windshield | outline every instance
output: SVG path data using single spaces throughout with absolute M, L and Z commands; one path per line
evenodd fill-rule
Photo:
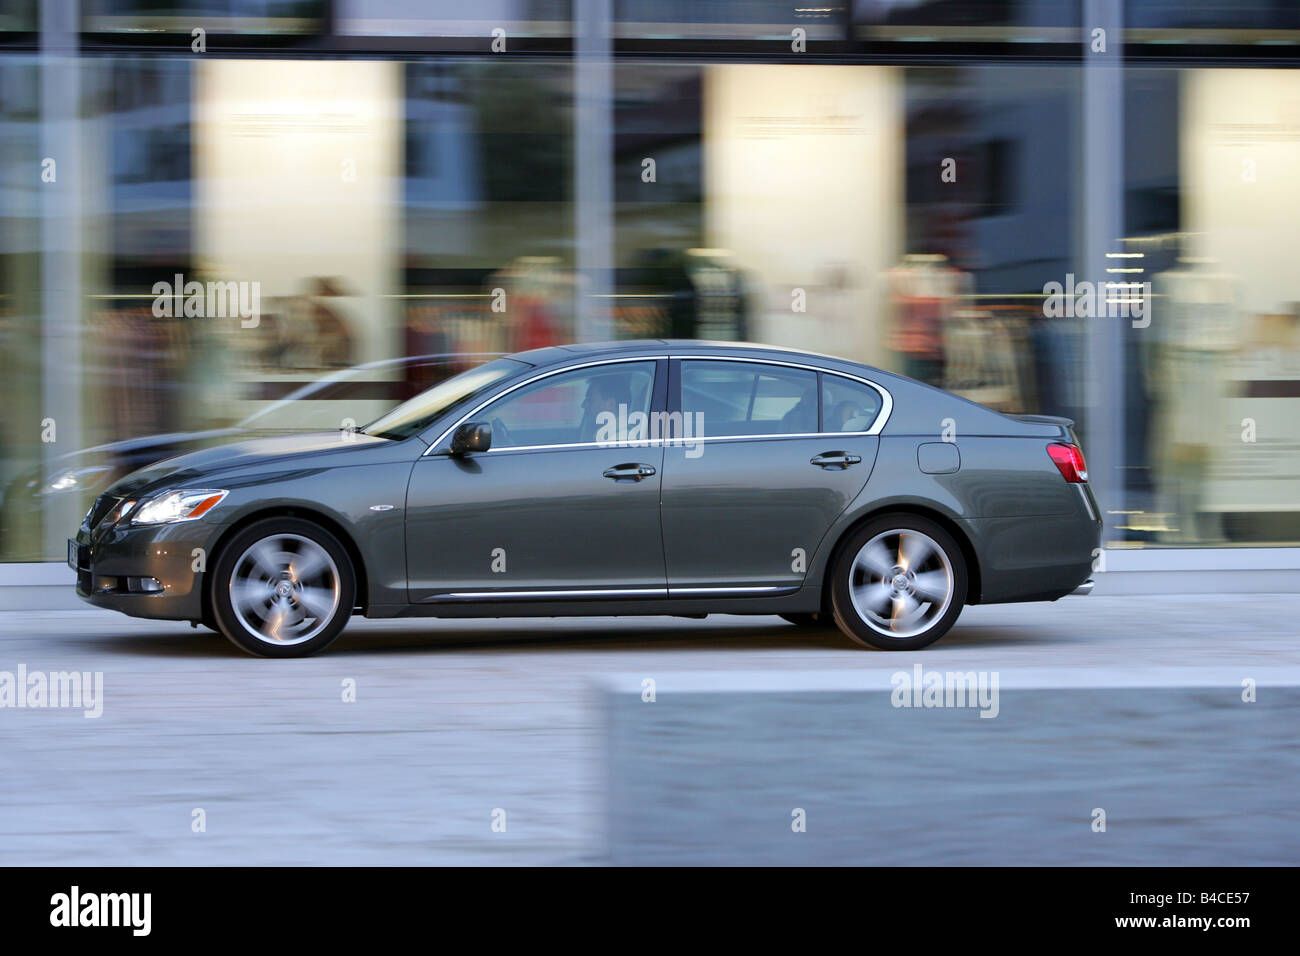
M 525 363 L 503 358 L 459 374 L 410 399 L 361 429 L 362 433 L 376 437 L 399 440 L 415 435 L 453 407 L 478 395 L 493 385 L 529 367 Z

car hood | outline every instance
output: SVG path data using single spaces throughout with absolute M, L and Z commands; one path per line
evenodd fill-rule
M 164 460 L 134 472 L 115 483 L 108 491 L 115 496 L 138 497 L 182 484 L 193 485 L 253 467 L 277 464 L 307 463 L 323 456 L 354 454 L 360 449 L 393 445 L 391 441 L 358 433 L 345 440 L 339 430 L 252 439 L 199 450 Z

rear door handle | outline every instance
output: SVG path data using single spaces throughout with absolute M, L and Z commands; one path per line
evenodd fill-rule
M 656 474 L 656 470 L 652 465 L 641 463 L 625 463 L 608 468 L 603 472 L 603 476 L 617 481 L 639 481 Z
M 827 451 L 811 459 L 810 463 L 829 470 L 842 470 L 854 464 L 861 462 L 861 457 L 844 451 Z

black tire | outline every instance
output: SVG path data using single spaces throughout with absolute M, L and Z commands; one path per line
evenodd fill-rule
M 238 532 L 220 551 L 210 577 L 210 603 L 216 628 L 237 647 L 256 656 L 282 658 L 311 656 L 329 646 L 345 628 L 355 602 L 356 578 L 348 553 L 334 535 L 310 521 L 289 517 L 275 517 L 261 520 Z M 317 585 L 307 586 L 304 580 L 295 580 L 294 563 L 322 565 L 322 551 L 329 559 L 323 563 Z M 236 590 L 253 590 L 268 585 L 265 607 L 242 596 L 238 610 L 233 596 Z M 282 633 L 282 625 L 294 626 L 294 613 L 301 614 L 301 634 Z M 262 573 L 284 560 L 288 560 L 279 577 Z M 259 618 L 265 615 L 264 632 L 258 633 Z M 283 634 L 280 640 L 273 639 L 271 634 Z
M 808 613 L 791 613 L 777 615 L 789 623 L 800 627 L 815 628 L 833 628 L 837 626 L 832 615 L 815 612 Z
M 861 645 L 884 650 L 916 650 L 929 645 L 944 635 L 960 615 L 968 593 L 968 574 L 962 550 L 949 532 L 935 522 L 914 514 L 885 514 L 868 522 L 848 538 L 834 563 L 831 593 L 835 622 L 848 637 Z M 919 554 L 925 555 L 915 568 L 906 565 Z M 946 597 L 938 599 L 940 586 L 946 586 Z M 909 610 L 914 601 L 917 607 L 914 618 Z M 885 571 L 876 583 L 877 570 Z M 864 551 L 872 544 L 870 558 Z M 881 612 L 889 611 L 889 621 Z

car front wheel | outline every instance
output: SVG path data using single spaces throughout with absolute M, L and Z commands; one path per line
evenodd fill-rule
M 873 519 L 852 535 L 838 556 L 833 572 L 832 597 L 835 619 L 841 630 L 857 643 L 884 650 L 916 650 L 937 641 L 957 620 L 967 597 L 968 577 L 962 551 L 950 533 L 934 522 L 911 514 L 895 514 Z
M 252 654 L 267 657 L 305 657 L 324 649 L 338 637 L 349 619 L 355 600 L 355 575 L 346 550 L 331 533 L 309 521 L 287 517 L 262 520 L 239 532 L 219 554 L 212 579 L 211 603 L 217 628 L 235 645 Z

